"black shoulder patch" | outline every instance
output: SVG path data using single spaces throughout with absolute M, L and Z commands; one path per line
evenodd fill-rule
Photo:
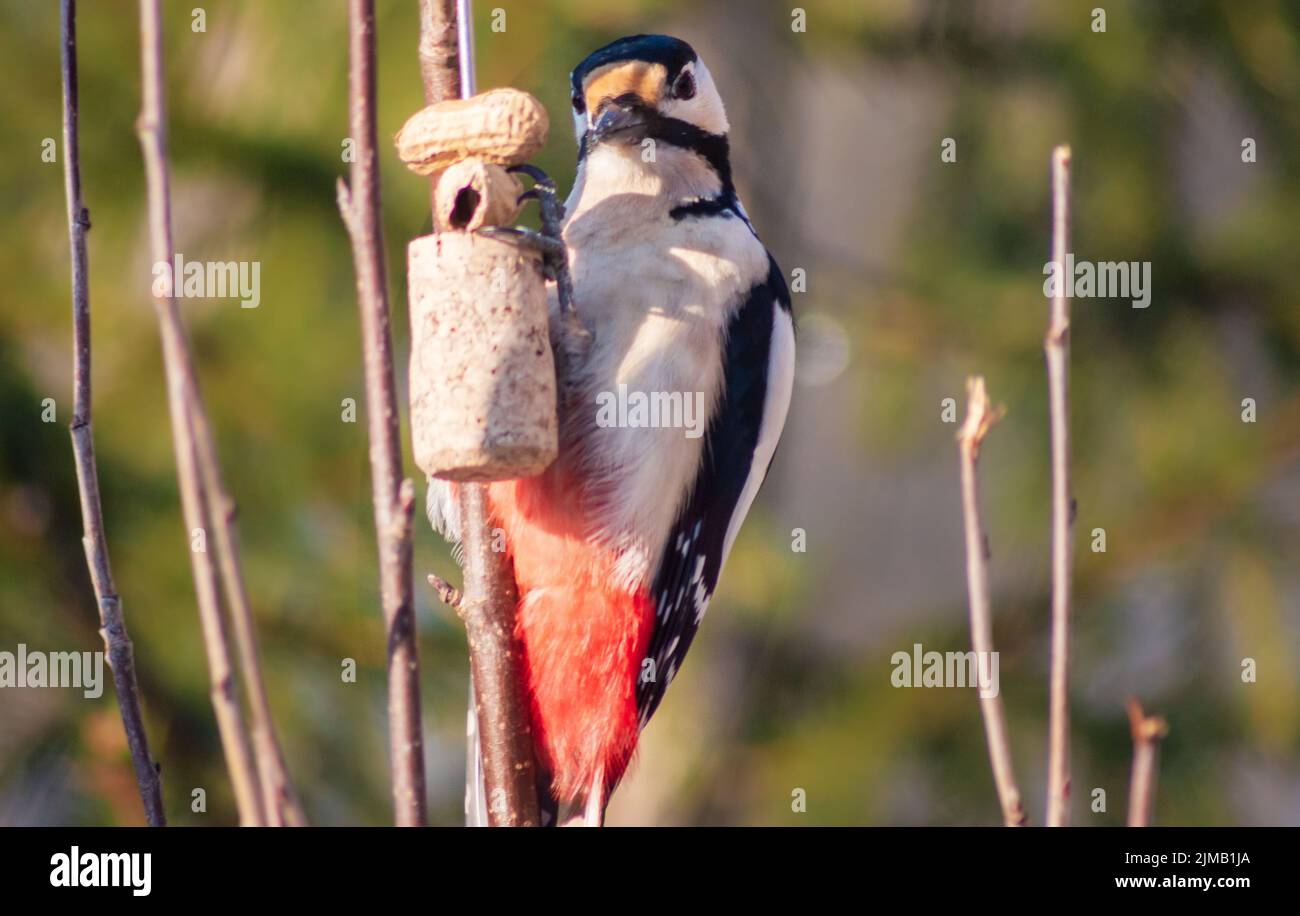
M 768 255 L 769 263 L 769 271 L 767 282 L 772 289 L 777 303 L 794 319 L 791 296 L 783 273 L 774 258 L 769 251 Z

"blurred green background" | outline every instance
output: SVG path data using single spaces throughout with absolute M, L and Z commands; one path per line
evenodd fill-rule
M 1130 759 L 1126 697 L 1169 719 L 1154 821 L 1166 824 L 1300 824 L 1300 338 L 1300 6 L 1285 2 L 1109 2 L 1104 34 L 1092 31 L 1094 2 L 808 0 L 805 32 L 793 31 L 790 5 L 736 0 L 481 0 L 476 5 L 479 86 L 515 85 L 537 94 L 552 113 L 552 138 L 538 162 L 567 188 L 573 171 L 566 74 L 590 50 L 622 34 L 661 30 L 690 40 L 711 67 L 730 112 L 738 185 L 757 226 L 787 272 L 802 267 L 800 375 L 786 438 L 685 669 L 645 737 L 639 762 L 610 807 L 611 824 L 991 824 L 1000 819 L 973 692 L 890 687 L 894 651 L 968 647 L 955 428 L 941 412 L 977 371 L 1009 411 L 981 456 L 1002 681 L 1018 775 L 1034 823 L 1041 823 L 1046 739 L 1048 480 L 1042 267 L 1048 256 L 1048 156 L 1057 141 L 1074 147 L 1074 251 L 1080 259 L 1150 261 L 1155 294 L 1145 311 L 1118 300 L 1075 300 L 1071 406 L 1078 509 L 1072 702 L 1075 824 L 1122 824 Z M 233 300 L 182 300 L 239 522 L 272 701 L 290 766 L 314 824 L 389 823 L 384 668 L 364 422 L 341 422 L 343 398 L 364 403 L 351 255 L 333 200 L 347 128 L 345 3 L 195 1 L 164 4 L 176 247 L 190 260 L 260 260 L 261 307 L 244 311 Z M 141 160 L 132 125 L 140 105 L 136 7 L 123 0 L 82 0 L 79 20 L 84 198 L 89 208 L 96 437 L 111 555 L 135 649 L 148 723 L 173 824 L 231 824 L 235 814 L 213 721 L 176 486 L 150 285 Z M 67 428 L 71 410 L 70 294 L 61 162 L 42 161 L 42 141 L 60 136 L 57 3 L 0 0 L 0 286 L 0 649 L 98 650 Z M 143 820 L 110 686 L 98 701 L 71 690 L 0 690 L 0 824 L 118 824 Z M 462 630 L 422 583 L 428 570 L 456 577 L 445 546 L 421 523 L 415 559 L 432 820 L 460 822 L 467 667 Z M 380 0 L 378 14 L 384 214 L 399 354 L 405 354 L 404 242 L 429 229 L 427 182 L 403 170 L 385 141 L 420 104 L 416 0 Z M 208 790 L 207 814 L 189 811 L 192 788 Z M 341 682 L 341 659 L 358 660 L 357 683 Z M 1242 659 L 1257 660 L 1258 682 L 1242 683 Z M 57 423 L 42 422 L 42 399 L 56 400 Z M 1256 140 L 1257 162 L 1241 162 L 1244 137 Z M 1246 397 L 1257 401 L 1258 422 L 1241 422 Z M 956 140 L 956 162 L 940 161 L 944 138 Z M 1093 529 L 1105 528 L 1107 552 L 1092 551 Z M 807 813 L 791 811 L 794 790 L 806 790 Z M 1106 812 L 1091 810 L 1093 789 L 1106 790 Z M 806 530 L 806 552 L 792 551 L 793 529 Z

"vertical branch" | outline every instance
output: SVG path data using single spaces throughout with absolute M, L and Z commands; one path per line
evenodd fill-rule
M 100 627 L 114 681 L 114 688 L 147 821 L 152 826 L 166 826 L 159 771 L 150 754 L 135 673 L 133 649 L 112 574 L 103 521 L 92 426 L 91 337 L 86 234 L 90 227 L 89 214 L 82 201 L 79 160 L 78 95 L 75 0 L 61 0 L 64 172 L 70 242 L 74 352 L 74 395 L 71 434 L 83 523 L 83 545 L 99 611 Z
M 1068 217 L 1070 149 L 1060 145 L 1053 150 L 1051 175 L 1053 208 L 1052 231 L 1052 254 L 1058 284 L 1051 303 L 1049 327 L 1044 341 L 1048 376 L 1052 479 L 1051 496 L 1052 514 L 1051 577 L 1052 581 L 1047 808 L 1046 826 L 1068 826 L 1070 785 L 1068 683 L 1069 659 L 1069 621 L 1074 507 L 1070 489 L 1069 462 L 1068 379 L 1070 319 L 1065 272 L 1068 243 Z
M 458 611 L 466 626 L 489 819 L 493 826 L 536 826 L 539 822 L 530 712 L 522 678 L 522 648 L 514 632 L 518 598 L 512 564 L 507 554 L 494 550 L 485 484 L 465 483 L 456 487 L 461 525 L 464 584 Z M 451 0 L 420 0 L 420 61 L 427 105 L 459 96 L 462 86 L 473 91 L 473 73 L 457 73 L 457 8 L 468 9 L 468 3 Z M 460 24 L 468 30 L 469 21 Z
M 973 377 L 967 380 L 968 405 L 965 422 L 958 434 L 961 463 L 961 478 L 972 645 L 978 660 L 988 658 L 994 652 L 987 571 L 988 541 L 982 524 L 976 469 L 979 452 L 985 436 L 1002 415 L 1002 409 L 990 410 L 983 377 Z M 1001 695 L 985 696 L 981 693 L 980 702 L 992 768 L 1005 826 L 1025 826 L 1026 817 L 1014 773 Z
M 489 820 L 492 826 L 537 826 L 539 822 L 531 728 L 531 714 L 522 681 L 522 649 L 514 632 L 518 597 L 512 565 L 504 552 L 493 551 L 485 485 L 464 483 L 459 488 L 464 558 L 464 587 L 457 611 L 466 625 Z
M 455 7 L 457 0 L 419 0 L 420 26 L 418 52 L 426 105 L 460 96 L 460 86 L 458 47 Z
M 1131 827 L 1148 827 L 1154 803 L 1156 776 L 1156 764 L 1159 741 L 1169 733 L 1166 721 L 1160 717 L 1147 717 L 1137 699 L 1129 699 L 1128 710 L 1134 747 L 1127 825 Z
M 168 265 L 164 288 L 154 288 L 154 304 L 159 324 L 183 516 L 191 540 L 190 555 L 209 670 L 211 695 L 227 766 L 231 777 L 242 824 L 262 826 L 272 821 L 266 811 L 275 801 L 262 776 L 275 770 L 274 761 L 256 767 L 237 693 L 225 626 L 220 610 L 218 574 L 206 546 L 209 523 L 216 526 L 224 564 L 238 564 L 231 532 L 231 504 L 221 488 L 213 444 L 200 397 L 188 345 L 173 293 L 174 279 L 170 273 L 173 253 L 161 40 L 161 17 L 158 0 L 140 0 L 143 105 L 136 125 L 146 169 L 151 261 Z M 227 581 L 227 590 L 238 605 L 243 584 Z
M 349 123 L 356 154 L 351 167 L 351 190 L 341 178 L 338 183 L 338 204 L 351 240 L 356 275 L 364 360 L 373 503 L 380 565 L 380 589 L 388 643 L 388 701 L 390 758 L 396 825 L 424 827 L 427 823 L 418 651 L 413 609 L 412 548 L 413 484 L 402 476 L 399 418 L 389 324 L 389 306 L 380 207 L 380 191 L 375 128 L 375 49 L 373 0 L 349 0 Z

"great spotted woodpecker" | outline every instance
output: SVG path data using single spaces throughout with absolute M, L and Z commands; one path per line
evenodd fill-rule
M 710 73 L 688 43 L 668 36 L 640 35 L 620 39 L 592 53 L 572 72 L 572 107 L 579 152 L 577 174 L 563 222 L 576 314 L 591 336 L 575 347 L 557 304 L 552 304 L 552 335 L 562 373 L 559 459 L 539 477 L 491 484 L 489 504 L 512 556 L 520 595 L 518 622 L 531 698 L 543 823 L 601 823 L 608 798 L 632 759 L 639 736 L 683 662 L 740 527 L 769 468 L 787 415 L 794 371 L 795 341 L 789 294 L 782 273 L 759 239 L 734 189 L 729 158 L 727 117 Z M 695 430 L 658 415 L 658 425 L 640 425 L 632 411 L 602 411 L 612 398 L 639 399 L 641 404 L 702 406 Z M 430 479 L 428 509 L 432 525 L 453 540 L 460 539 L 454 485 Z M 487 822 L 472 712 L 467 816 L 470 823 Z

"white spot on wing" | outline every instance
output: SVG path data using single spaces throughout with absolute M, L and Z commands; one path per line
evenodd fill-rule
M 711 598 L 711 593 L 704 586 L 703 582 L 699 582 L 696 587 L 694 598 L 696 613 L 695 623 L 698 626 L 706 612 L 708 604 Z

